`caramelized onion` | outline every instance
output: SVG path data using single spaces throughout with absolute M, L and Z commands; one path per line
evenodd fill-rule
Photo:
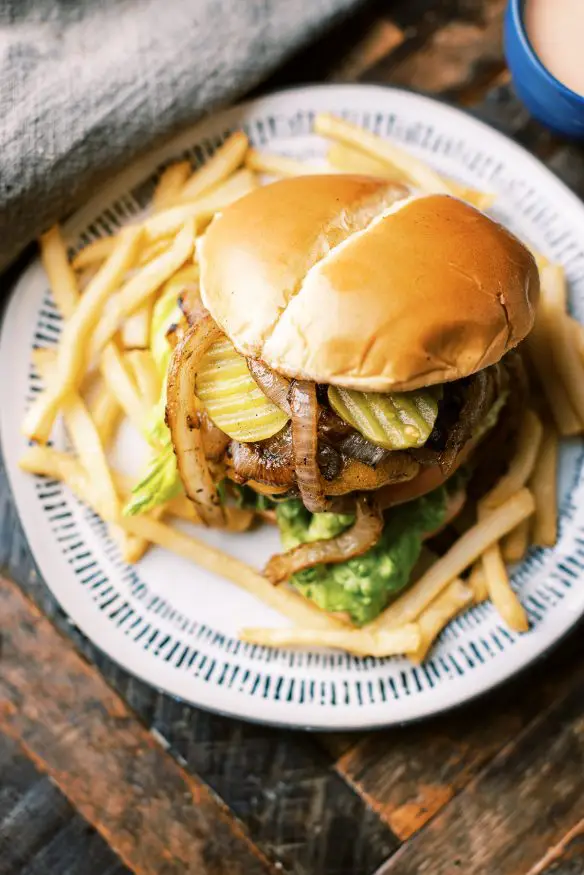
M 290 578 L 294 573 L 319 564 L 337 564 L 364 553 L 376 544 L 380 537 L 383 527 L 383 516 L 374 499 L 360 495 L 357 500 L 356 509 L 356 520 L 353 526 L 335 538 L 302 544 L 286 553 L 273 556 L 266 565 L 263 573 L 274 585 Z
M 247 364 L 248 368 L 253 378 L 264 394 L 288 416 L 292 415 L 290 403 L 288 399 L 288 395 L 290 388 L 290 382 L 288 379 L 274 371 L 262 361 L 255 359 L 247 358 Z
M 261 444 L 249 444 L 233 441 L 230 446 L 232 469 L 236 479 L 242 483 L 251 480 L 258 481 L 270 486 L 291 488 L 294 484 L 294 474 L 290 457 L 287 458 L 285 451 L 281 454 L 266 452 Z
M 326 485 L 327 496 L 337 496 L 356 491 L 370 491 L 379 489 L 388 484 L 400 484 L 416 478 L 420 469 L 420 464 L 406 452 L 396 451 L 387 454 L 386 458 L 373 467 L 353 459 L 346 460 L 340 475 L 334 480 Z
M 318 407 L 315 384 L 308 381 L 294 381 L 291 386 L 290 399 L 292 418 L 292 440 L 294 463 L 297 485 L 304 505 L 310 512 L 321 512 L 327 509 L 323 483 L 317 459 L 318 437 Z
M 230 440 L 229 436 L 216 426 L 205 412 L 200 412 L 199 417 L 205 454 L 206 458 L 213 461 L 219 461 L 223 456 L 229 444 Z
M 224 524 L 224 516 L 217 490 L 208 466 L 194 391 L 197 369 L 204 354 L 221 333 L 208 313 L 188 330 L 173 352 L 168 377 L 166 415 L 177 459 L 178 469 L 187 495 L 194 503 L 203 522 L 211 526 L 220 526 Z

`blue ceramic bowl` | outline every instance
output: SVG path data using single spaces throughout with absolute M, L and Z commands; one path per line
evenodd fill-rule
M 506 57 L 517 94 L 532 114 L 543 123 L 557 132 L 572 138 L 584 139 L 584 98 L 565 86 L 546 69 L 535 53 L 527 36 L 523 15 L 525 0 L 509 0 L 506 13 L 504 35 Z

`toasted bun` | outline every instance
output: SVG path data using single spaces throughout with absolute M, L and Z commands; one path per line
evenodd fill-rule
M 498 361 L 510 349 L 516 346 L 532 328 L 539 289 L 538 271 L 530 252 L 508 231 L 462 201 L 443 195 L 413 196 L 404 186 L 368 177 L 331 175 L 288 179 L 262 188 L 239 200 L 214 219 L 199 245 L 202 297 L 209 312 L 241 353 L 261 360 L 287 376 L 370 391 L 406 390 L 464 377 Z

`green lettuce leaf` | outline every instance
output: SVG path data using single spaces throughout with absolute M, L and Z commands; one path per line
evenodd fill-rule
M 150 334 L 150 348 L 152 355 L 161 374 L 166 375 L 171 357 L 171 347 L 167 340 L 166 335 L 169 329 L 180 320 L 182 314 L 178 305 L 178 293 L 176 287 L 171 286 L 156 302 L 152 314 Z
M 150 511 L 155 507 L 179 495 L 182 490 L 182 484 L 178 472 L 173 446 L 169 445 L 159 451 L 159 453 L 151 461 L 144 476 L 132 490 L 132 497 L 125 507 L 123 512 L 125 516 L 132 516 Z
M 150 412 L 146 427 L 146 437 L 156 454 L 132 491 L 132 497 L 124 509 L 124 515 L 132 516 L 149 511 L 180 494 L 182 487 L 175 456 L 172 446 L 170 433 L 165 421 L 166 397 L 166 378 L 171 356 L 171 348 L 166 338 L 166 334 L 171 325 L 179 319 L 181 314 L 177 304 L 177 289 L 173 286 L 156 303 L 153 310 L 150 333 L 150 348 L 154 359 L 163 379 L 163 387 L 159 401 Z
M 440 526 L 446 511 L 446 489 L 442 487 L 433 492 L 388 512 L 384 529 L 379 542 L 365 554 L 337 565 L 321 565 L 299 572 L 290 581 L 299 591 L 325 611 L 348 613 L 355 624 L 360 626 L 372 620 L 408 585 L 411 573 L 420 555 L 423 537 Z M 355 517 L 330 513 L 310 514 L 298 499 L 277 504 L 276 512 L 284 548 L 290 549 L 302 543 L 336 536 L 352 524 Z

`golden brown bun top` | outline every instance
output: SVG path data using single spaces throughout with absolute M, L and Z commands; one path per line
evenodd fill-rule
M 241 199 L 215 218 L 199 245 L 203 301 L 215 320 L 242 354 L 261 359 L 284 375 L 369 391 L 407 390 L 464 377 L 498 361 L 510 349 L 516 346 L 532 328 L 540 281 L 532 254 L 511 233 L 466 203 L 445 195 L 414 196 L 402 185 L 367 177 L 328 175 L 288 179 L 266 186 Z

